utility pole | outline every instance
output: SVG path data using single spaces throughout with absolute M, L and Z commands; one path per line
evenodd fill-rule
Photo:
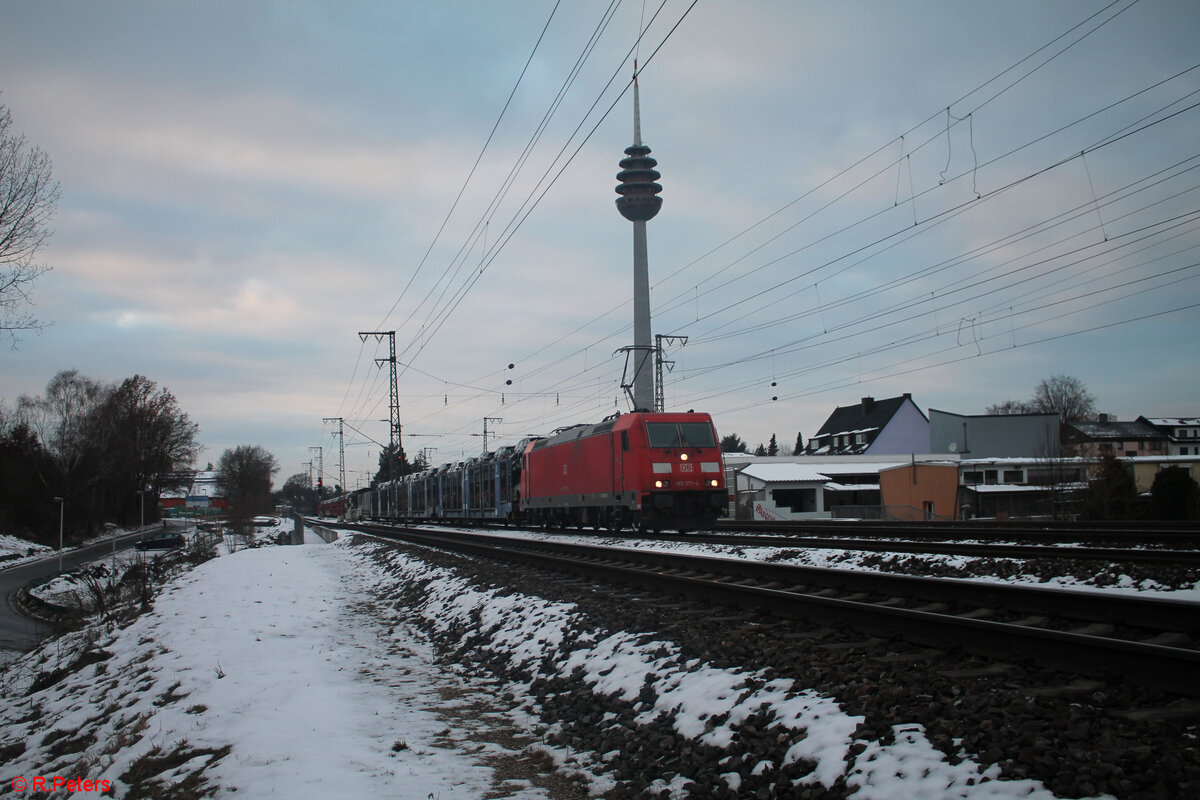
M 396 464 L 402 451 L 396 351 L 395 346 L 395 331 L 377 331 L 375 332 L 358 332 L 360 337 L 364 342 L 367 337 L 375 337 L 377 342 L 387 337 L 389 341 L 389 357 L 385 359 L 381 358 L 374 359 L 378 367 L 386 363 L 390 364 L 390 401 L 389 406 L 390 438 L 389 443 L 393 451 L 394 457 L 390 459 L 390 477 L 395 480 L 396 474 Z
M 668 345 L 678 342 L 681 346 L 686 344 L 688 336 L 655 334 L 655 341 L 656 373 L 654 411 L 665 412 L 665 398 L 663 369 L 665 364 L 668 372 L 672 371 L 675 361 L 664 361 L 664 342 Z
M 494 422 L 498 424 L 503 422 L 503 418 L 489 417 L 483 417 L 483 451 L 486 455 L 488 451 L 488 428 L 487 426 L 489 421 Z
M 319 446 L 309 446 L 310 453 L 316 450 L 317 458 L 316 462 L 317 482 L 317 486 L 318 496 L 320 496 L 321 489 L 323 488 L 323 448 Z
M 336 421 L 338 425 L 339 455 L 339 485 L 342 487 L 343 491 L 347 491 L 345 467 L 344 446 L 344 419 L 340 417 L 335 418 L 323 418 L 323 422 L 327 423 Z

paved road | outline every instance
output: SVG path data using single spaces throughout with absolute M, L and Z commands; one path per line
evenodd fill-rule
M 15 608 L 12 601 L 13 593 L 29 581 L 58 573 L 59 559 L 57 553 L 49 557 L 0 570 L 0 650 L 30 650 L 50 632 L 47 627 L 19 613 Z M 63 570 L 69 570 L 82 564 L 99 559 L 113 552 L 112 539 L 103 542 L 64 552 L 62 562 Z M 142 534 L 137 532 L 116 537 L 117 550 L 128 549 Z

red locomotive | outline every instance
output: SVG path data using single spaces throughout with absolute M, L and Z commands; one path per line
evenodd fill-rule
M 552 436 L 532 438 L 481 456 L 408 475 L 357 494 L 328 499 L 319 506 L 321 515 L 364 517 L 385 520 L 458 520 L 616 529 L 629 528 L 658 531 L 666 529 L 687 530 L 710 528 L 728 508 L 723 462 L 711 417 L 703 413 L 634 413 L 614 415 L 597 424 L 559 429 Z
M 722 457 L 710 415 L 702 413 L 659 413 L 637 412 L 611 417 L 598 424 L 574 426 L 525 445 L 521 477 L 520 513 L 523 520 L 551 524 L 615 528 L 634 527 L 652 530 L 709 528 L 726 511 L 728 502 Z

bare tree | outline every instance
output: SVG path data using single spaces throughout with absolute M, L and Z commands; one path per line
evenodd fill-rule
M 113 388 L 95 415 L 92 438 L 99 453 L 100 470 L 115 511 L 125 522 L 139 520 L 146 501 L 154 503 L 164 490 L 185 488 L 189 468 L 200 450 L 195 440 L 199 429 L 180 408 L 174 395 L 144 376 L 136 375 Z
M 1013 400 L 1007 400 L 1000 403 L 988 406 L 984 411 L 990 415 L 1017 415 L 1029 413 L 1031 404 L 1027 401 Z
M 94 453 L 90 437 L 92 416 L 97 408 L 104 403 L 112 388 L 80 374 L 77 370 L 64 370 L 55 375 L 48 384 L 43 397 L 21 396 L 18 401 L 17 412 L 20 419 L 36 436 L 50 456 L 56 476 L 43 476 L 43 480 L 57 492 L 68 498 L 82 489 L 79 484 L 86 473 L 85 464 Z
M 986 407 L 986 413 L 992 415 L 1010 415 L 1040 413 L 1053 413 L 1058 414 L 1062 423 L 1085 419 L 1095 414 L 1095 398 L 1078 378 L 1066 375 L 1057 375 L 1041 380 L 1035 389 L 1034 397 L 1030 401 L 1008 400 Z
M 279 468 L 274 456 L 258 445 L 242 445 L 232 449 L 227 449 L 219 459 L 217 470 L 217 488 L 230 505 L 230 518 L 238 532 L 243 531 L 250 517 L 273 510 L 272 478 Z
M 12 119 L 8 108 L 0 104 L 0 330 L 10 338 L 14 348 L 18 340 L 17 331 L 42 329 L 46 325 L 34 318 L 30 312 L 32 286 L 35 280 L 50 268 L 35 263 L 34 258 L 50 236 L 49 224 L 55 212 L 60 194 L 60 186 L 53 180 L 51 160 L 40 148 L 29 146 L 25 138 L 11 131 Z
M 0 442 L 15 465 L 35 474 L 51 493 L 67 500 L 66 515 L 93 529 L 106 520 L 140 521 L 145 502 L 154 514 L 157 496 L 164 490 L 179 487 L 198 451 L 195 439 L 199 429 L 179 407 L 173 395 L 140 374 L 117 385 L 101 383 L 71 370 L 58 373 L 48 384 L 43 397 L 20 396 L 15 424 L 8 425 L 7 434 Z
M 1040 382 L 1036 388 L 1034 397 L 1030 404 L 1030 410 L 1035 413 L 1057 413 L 1062 423 L 1086 419 L 1095 413 L 1095 398 L 1088 390 L 1081 380 L 1072 376 L 1064 375 L 1055 375 Z
M 292 506 L 293 510 L 299 513 L 316 513 L 316 492 L 310 484 L 310 479 L 307 472 L 293 474 L 286 480 L 280 492 L 280 498 Z

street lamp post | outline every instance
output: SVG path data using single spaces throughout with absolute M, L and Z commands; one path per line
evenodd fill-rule
M 58 567 L 60 574 L 62 571 L 63 538 L 64 528 L 65 497 L 54 497 L 53 500 L 60 504 L 60 514 L 59 559 L 59 563 Z

